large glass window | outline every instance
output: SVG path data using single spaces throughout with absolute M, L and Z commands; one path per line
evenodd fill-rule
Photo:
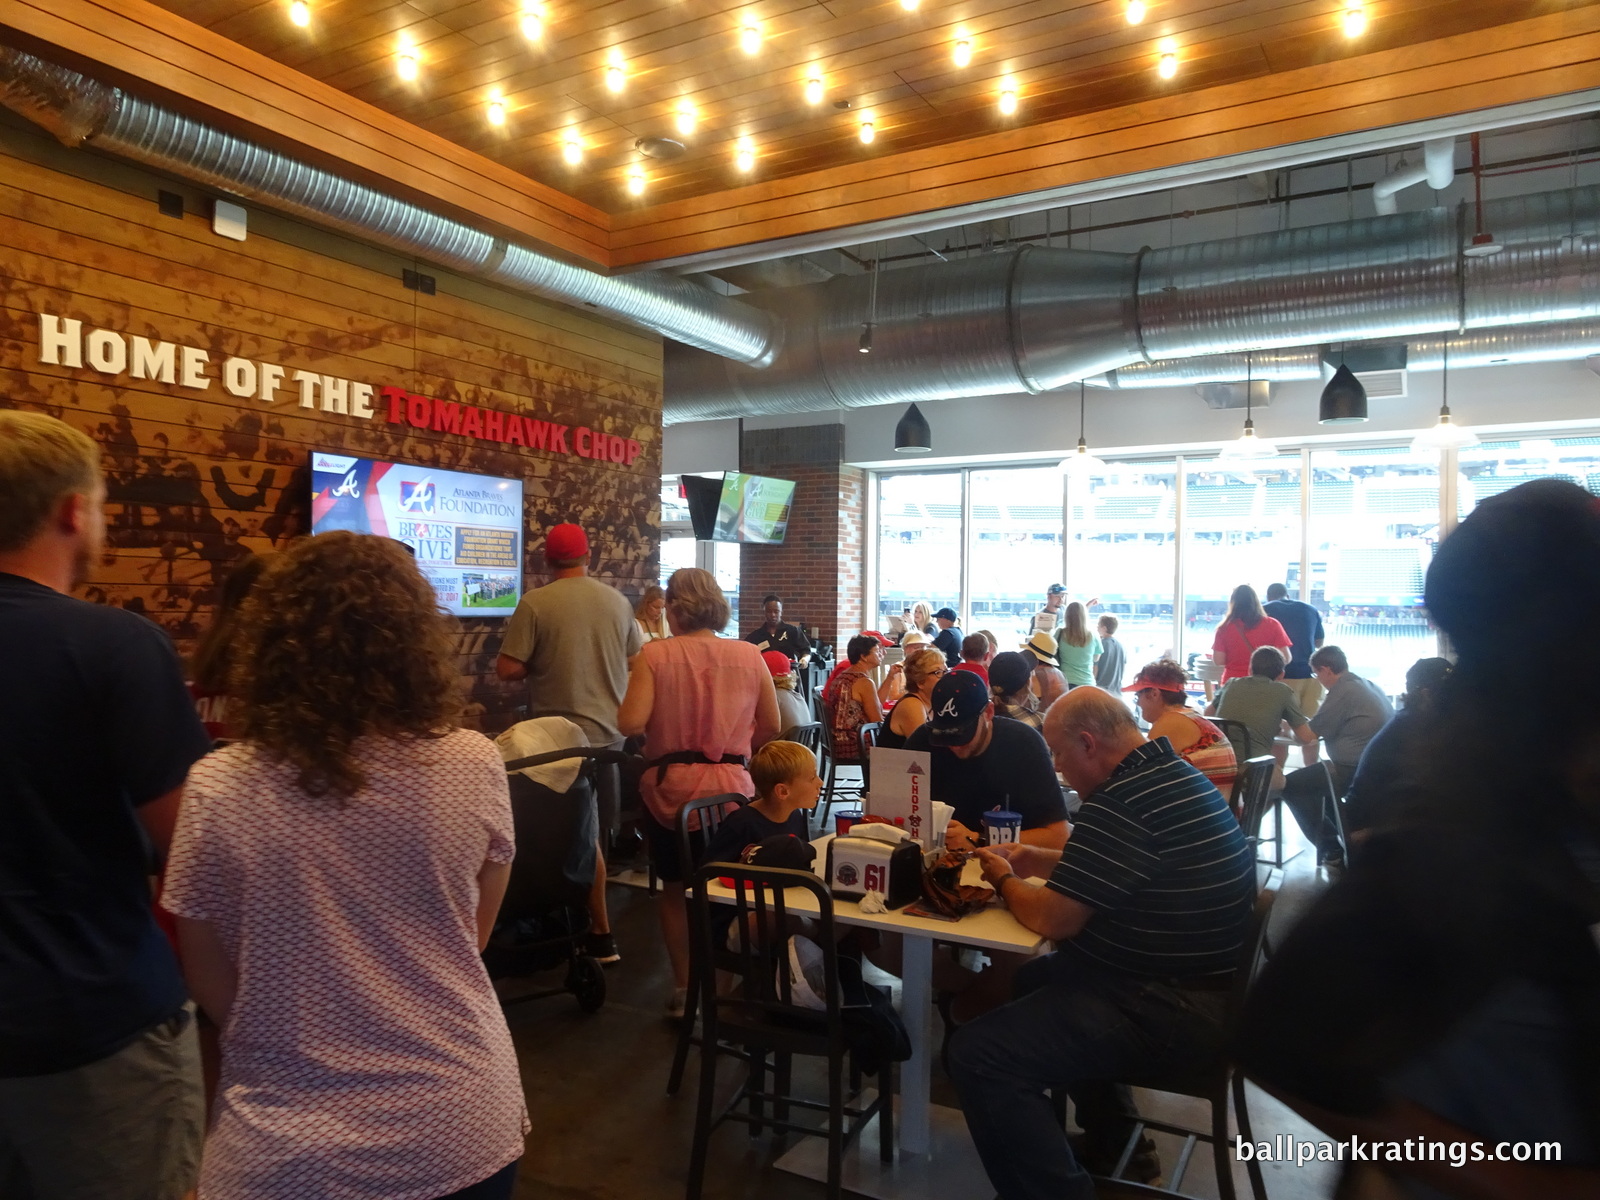
M 1459 518 L 1469 515 L 1480 501 L 1535 478 L 1552 477 L 1566 479 L 1600 495 L 1600 437 L 1571 437 L 1551 439 L 1529 439 L 1487 442 L 1458 452 L 1457 511 Z
M 1086 601 L 1098 597 L 1100 604 L 1095 613 L 1109 612 L 1118 618 L 1117 637 L 1127 653 L 1129 679 L 1140 665 L 1173 654 L 1173 606 L 1175 563 L 1176 461 L 1164 461 L 1110 464 L 1106 473 L 1071 481 L 1066 584 L 1071 599 Z
M 1062 475 L 1053 465 L 1047 468 L 974 470 L 969 473 L 972 518 L 968 601 L 965 611 L 969 630 L 987 630 L 997 635 L 1000 650 L 1014 650 L 1027 636 L 1033 614 L 1042 606 L 1046 589 L 1062 575 Z
M 1416 659 L 1437 653 L 1436 640 L 1423 608 L 1423 580 L 1439 537 L 1440 503 L 1437 455 L 1413 454 L 1406 446 L 1347 450 L 1313 450 L 1310 455 L 1312 478 L 1309 530 L 1311 590 L 1309 601 L 1322 612 L 1327 644 L 1343 648 L 1355 673 L 1373 681 L 1392 696 L 1404 692 L 1404 672 Z
M 927 601 L 934 610 L 946 606 L 961 612 L 962 516 L 963 473 L 958 472 L 880 476 L 878 494 L 878 594 L 876 627 L 887 628 L 887 618 L 910 608 L 919 601 Z
M 1424 576 L 1442 535 L 1441 455 L 1413 453 L 1408 446 L 1305 449 L 1262 460 L 1227 460 L 1208 455 L 1110 463 L 1102 473 L 1071 481 L 1063 512 L 1061 477 L 1053 467 L 982 468 L 878 477 L 878 624 L 920 599 L 961 611 L 966 629 L 992 629 L 1005 649 L 1021 641 L 1048 585 L 1060 578 L 1073 600 L 1099 599 L 1097 612 L 1117 615 L 1130 669 L 1165 655 L 1179 656 L 1192 668 L 1207 653 L 1233 587 L 1248 582 L 1263 596 L 1270 583 L 1285 583 L 1292 597 L 1308 599 L 1323 615 L 1326 643 L 1344 648 L 1354 670 L 1395 696 L 1403 692 L 1405 671 L 1416 659 L 1437 654 L 1437 639 L 1424 610 Z M 1466 517 L 1481 501 L 1533 478 L 1564 477 L 1600 495 L 1600 435 L 1502 439 L 1444 457 L 1455 473 L 1456 517 Z
M 1184 662 L 1193 670 L 1198 660 L 1210 653 L 1216 628 L 1224 616 L 1233 588 L 1249 583 L 1264 602 L 1268 585 L 1283 582 L 1297 589 L 1301 555 L 1301 454 L 1254 460 L 1186 458 L 1183 533 L 1184 619 L 1182 633 Z

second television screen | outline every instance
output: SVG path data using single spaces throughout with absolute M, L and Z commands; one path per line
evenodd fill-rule
M 795 489 L 793 481 L 729 472 L 724 477 L 713 540 L 774 545 L 783 542 Z
M 500 478 L 358 457 L 312 452 L 312 534 L 343 530 L 391 537 L 412 547 L 421 572 L 432 583 L 442 608 L 456 616 L 509 616 L 522 592 L 523 483 L 520 479 Z

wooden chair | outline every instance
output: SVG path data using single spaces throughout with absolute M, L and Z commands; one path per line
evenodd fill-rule
M 893 1065 L 883 1066 L 877 1094 L 868 1103 L 847 1107 L 845 1077 L 849 1051 L 845 1035 L 832 898 L 822 881 L 808 872 L 713 862 L 693 874 L 691 932 L 697 951 L 692 988 L 700 993 L 703 1030 L 700 1083 L 686 1194 L 687 1200 L 700 1200 L 710 1135 L 723 1120 L 743 1121 L 753 1129 L 828 1138 L 827 1196 L 832 1200 L 841 1197 L 843 1152 L 875 1115 L 878 1119 L 879 1154 L 883 1162 L 893 1162 Z M 814 940 L 822 952 L 825 1012 L 802 1006 L 793 997 L 787 949 L 790 924 L 785 891 L 805 890 L 817 903 Z M 735 921 L 746 931 L 736 952 L 717 942 L 707 887 L 720 877 L 732 880 L 737 896 Z M 827 1059 L 828 1101 L 801 1098 L 791 1092 L 792 1061 L 795 1054 Z M 730 1056 L 745 1065 L 745 1079 L 721 1113 L 713 1113 L 718 1059 Z M 791 1107 L 827 1113 L 826 1126 L 820 1128 L 790 1120 Z M 717 971 L 733 972 L 739 986 L 719 995 Z M 765 1086 L 770 1071 L 773 1087 Z
M 1240 1135 L 1245 1141 L 1254 1141 L 1248 1115 L 1244 1079 L 1225 1056 L 1185 1077 L 1156 1077 L 1120 1080 L 1129 1086 L 1206 1100 L 1211 1106 L 1211 1127 L 1209 1132 L 1148 1118 L 1139 1118 L 1113 1174 L 1105 1178 L 1108 1194 L 1171 1197 L 1177 1193 L 1196 1146 L 1201 1142 L 1211 1145 L 1220 1200 L 1236 1200 L 1228 1126 L 1230 1092 Z M 1269 923 L 1282 872 L 1273 871 L 1259 891 L 1226 1007 L 1225 1028 L 1235 1028 L 1248 992 L 1262 963 L 1270 956 Z M 1184 1138 L 1183 1146 L 1163 1188 L 1119 1178 L 1147 1129 Z M 1269 1200 L 1258 1163 L 1246 1164 L 1254 1200 Z
M 687 880 L 696 868 L 705 847 L 729 812 L 748 802 L 748 798 L 735 792 L 692 800 L 679 810 L 677 828 L 680 858 Z M 694 959 L 699 947 L 691 937 L 691 982 L 686 1001 L 685 1012 L 681 1022 L 667 1088 L 667 1095 L 675 1095 L 680 1088 L 690 1045 L 701 1045 L 701 1039 L 694 1035 L 697 1013 L 697 992 L 693 985 Z M 684 886 L 667 883 L 662 886 Z

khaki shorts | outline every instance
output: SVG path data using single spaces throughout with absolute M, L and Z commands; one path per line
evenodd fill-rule
M 204 1127 L 204 1101 L 194 1007 L 188 1004 L 174 1018 L 151 1029 L 118 1052 L 88 1065 L 49 1075 L 0 1079 L 0 1196 L 8 1200 L 180 1200 L 196 1185 Z
M 1313 677 L 1304 679 L 1284 679 L 1283 681 L 1295 695 L 1297 706 L 1308 719 L 1316 715 L 1321 699 L 1325 692 L 1323 685 Z

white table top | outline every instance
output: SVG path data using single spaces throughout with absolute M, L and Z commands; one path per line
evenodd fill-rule
M 953 943 L 1016 953 L 1033 954 L 1049 949 L 1048 940 L 1022 926 L 998 899 L 979 912 L 952 922 L 912 916 L 899 909 L 880 914 L 863 913 L 855 900 L 835 899 L 834 918 L 839 924 L 874 928 Z M 785 900 L 786 906 L 795 913 L 814 913 L 818 911 L 815 899 L 809 892 L 791 889 Z M 734 890 L 714 881 L 708 888 L 708 897 L 716 903 L 734 903 Z M 983 884 L 977 862 L 970 859 L 963 874 L 963 883 Z M 826 863 L 827 845 L 834 835 L 826 834 L 810 843 L 817 849 L 816 863 Z

